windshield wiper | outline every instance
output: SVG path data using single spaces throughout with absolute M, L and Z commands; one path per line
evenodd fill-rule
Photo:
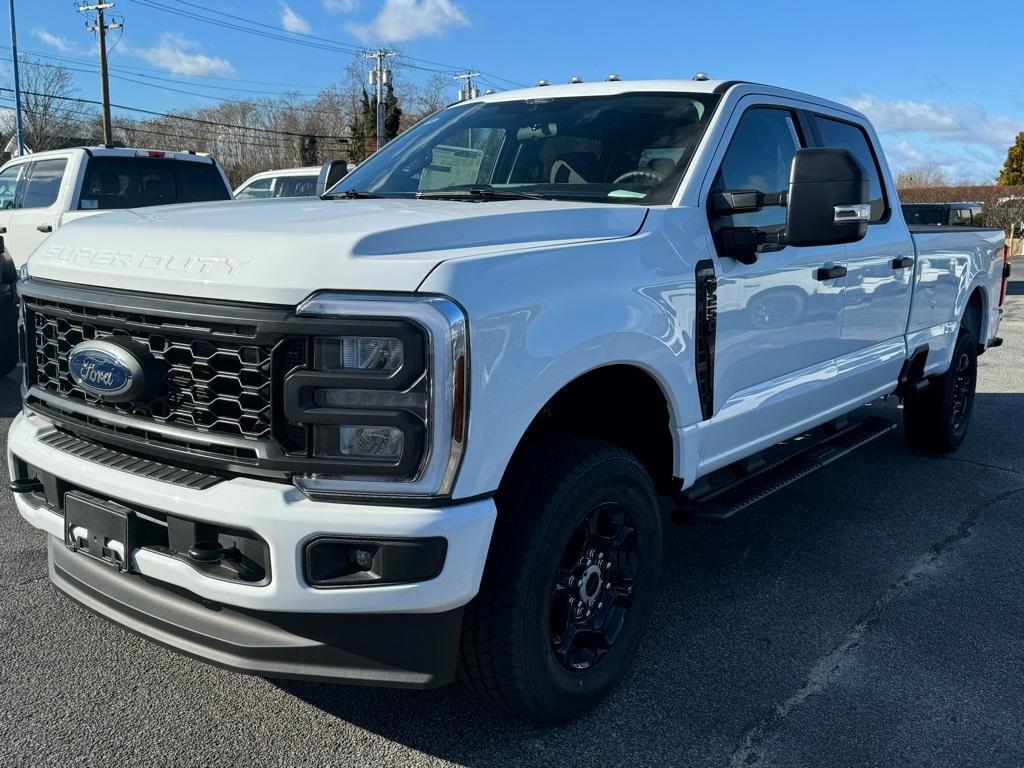
M 350 189 L 335 193 L 327 193 L 321 196 L 321 200 L 346 199 L 376 199 L 385 197 L 384 195 L 368 192 Z
M 470 200 L 477 201 L 531 199 L 535 200 L 550 199 L 540 194 L 508 189 L 496 189 L 488 187 L 476 187 L 465 189 L 442 189 L 417 192 L 416 197 L 420 199 L 437 199 Z

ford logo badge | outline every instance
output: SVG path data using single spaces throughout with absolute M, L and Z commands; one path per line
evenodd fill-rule
M 117 343 L 101 340 L 90 340 L 79 343 L 68 352 L 69 371 L 72 378 L 86 392 L 108 401 L 119 402 L 134 399 L 144 387 L 142 363 L 135 355 Z

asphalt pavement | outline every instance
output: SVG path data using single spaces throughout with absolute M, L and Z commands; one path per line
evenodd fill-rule
M 714 528 L 666 527 L 666 565 L 662 590 L 645 640 L 631 673 L 608 702 L 587 717 L 554 729 L 519 724 L 484 706 L 459 684 L 427 693 L 266 680 L 223 671 L 157 647 L 85 611 L 59 594 L 46 577 L 45 537 L 19 518 L 6 491 L 0 497 L 0 766 L 448 766 L 877 766 L 1024 766 L 1024 262 L 1018 261 L 1001 333 L 1007 343 L 980 358 L 979 389 L 969 435 L 958 453 L 943 459 L 912 454 L 898 430 Z M 0 380 L 1 433 L 19 406 L 15 375 Z M 897 404 L 885 401 L 872 410 L 898 419 Z

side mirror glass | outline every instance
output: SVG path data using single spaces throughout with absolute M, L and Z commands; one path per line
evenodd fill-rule
M 845 149 L 823 148 L 808 148 L 797 150 L 792 163 L 787 199 L 785 244 L 793 246 L 816 246 L 857 242 L 865 237 L 871 212 L 869 179 L 865 170 L 851 153 Z
M 339 181 L 347 175 L 348 171 L 348 164 L 346 160 L 331 160 L 326 162 L 322 165 L 317 179 L 316 190 L 316 195 L 321 196 L 324 194 Z

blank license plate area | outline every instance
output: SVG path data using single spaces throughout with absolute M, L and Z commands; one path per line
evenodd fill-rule
M 102 561 L 120 570 L 128 570 L 130 566 L 130 554 L 133 548 L 131 533 L 133 526 L 133 511 L 113 502 L 99 499 L 72 490 L 65 495 L 65 518 L 64 529 L 66 547 Z

